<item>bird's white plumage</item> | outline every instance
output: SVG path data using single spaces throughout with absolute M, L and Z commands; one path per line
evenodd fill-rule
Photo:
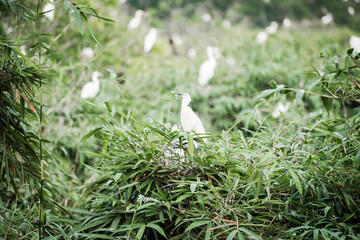
M 288 101 L 285 105 L 281 102 L 279 103 L 278 103 L 272 113 L 272 115 L 275 119 L 276 118 L 280 117 L 282 113 L 286 113 L 287 112 L 291 105 L 290 101 L 289 103 Z
M 47 12 L 44 15 L 44 16 L 49 19 L 48 20 L 52 22 L 54 20 L 55 14 L 55 6 L 53 0 L 50 0 L 50 2 L 46 3 L 43 9 L 43 12 Z
M 99 79 L 98 79 L 101 74 L 100 72 L 96 71 L 92 73 L 92 80 L 91 82 L 87 82 L 83 87 L 81 93 L 81 98 L 89 98 L 89 99 L 93 98 L 98 94 L 100 87 Z
M 195 58 L 197 54 L 197 53 L 196 49 L 192 48 L 191 47 L 188 51 L 188 56 L 191 58 Z
M 279 24 L 275 21 L 272 21 L 268 27 L 265 28 L 267 29 L 265 29 L 268 34 L 273 34 L 277 31 L 278 25 Z
M 94 53 L 93 49 L 89 47 L 86 47 L 82 49 L 81 54 L 80 53 L 81 58 L 85 59 L 89 59 L 93 57 Z
M 135 14 L 134 18 L 131 19 L 128 24 L 127 28 L 130 29 L 136 29 L 140 26 L 142 15 L 143 17 L 144 12 L 141 10 L 137 10 L 135 13 Z
M 348 11 L 349 15 L 354 16 L 355 14 L 355 9 L 353 7 L 349 6 L 348 9 Z
M 283 20 L 283 24 L 284 28 L 290 28 L 291 26 L 291 20 L 288 18 L 284 18 Z
M 330 13 L 328 13 L 321 18 L 321 22 L 325 25 L 326 25 L 330 24 L 333 20 L 333 15 Z
M 261 32 L 259 32 L 256 37 L 256 39 L 257 43 L 262 44 L 264 44 L 266 41 L 268 37 L 268 33 L 263 31 Z
M 231 23 L 228 19 L 224 19 L 226 20 L 223 20 L 222 25 L 225 29 L 227 29 L 231 28 Z
M 360 53 L 360 37 L 352 36 L 351 36 L 349 40 L 350 46 L 351 48 L 355 48 L 353 49 L 358 53 Z
M 202 16 L 202 20 L 205 22 L 210 22 L 212 19 L 211 15 L 208 13 L 204 13 Z
M 201 64 L 199 71 L 198 82 L 201 86 L 203 86 L 207 85 L 213 76 L 214 76 L 215 70 L 217 66 L 216 58 L 219 56 L 219 52 L 218 48 L 214 48 L 214 47 L 209 46 L 206 48 L 208 59 L 209 60 L 207 60 Z
M 147 35 L 145 36 L 144 43 L 144 52 L 146 53 L 150 52 L 154 45 L 156 41 L 157 37 L 157 32 L 158 32 L 156 28 L 151 28 Z
M 185 94 L 181 94 L 182 98 L 181 113 L 180 122 L 182 127 L 184 131 L 189 132 L 194 132 L 197 134 L 204 134 L 205 132 L 204 126 L 199 118 L 188 105 L 191 101 L 191 96 L 187 93 L 183 93 Z

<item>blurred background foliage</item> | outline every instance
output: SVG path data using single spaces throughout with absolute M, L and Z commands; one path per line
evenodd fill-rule
M 49 22 L 42 12 L 37 20 L 36 8 L 38 1 L 20 1 L 4 0 L 0 2 L 1 76 L 1 110 L 16 118 L 15 125 L 24 128 L 31 138 L 33 151 L 38 152 L 39 121 L 38 116 L 40 97 L 37 69 L 39 57 L 37 30 L 42 33 L 40 40 L 44 84 L 42 88 L 45 119 L 42 132 L 48 154 L 44 171 L 48 184 L 41 195 L 38 181 L 23 181 L 38 179 L 41 173 L 40 162 L 35 152 L 25 155 L 33 166 L 27 165 L 6 150 L 8 142 L 1 141 L 2 170 L 1 177 L 0 236 L 9 239 L 37 239 L 39 222 L 42 227 L 40 235 L 52 239 L 145 238 L 150 239 L 168 237 L 194 239 L 215 237 L 233 239 L 251 238 L 314 239 L 359 239 L 359 193 L 356 189 L 360 182 L 359 119 L 359 62 L 354 52 L 348 52 L 350 35 L 359 36 L 360 3 L 354 0 L 342 1 L 302 0 L 240 1 L 125 1 L 55 1 L 55 19 Z M 191 107 L 198 114 L 210 136 L 210 143 L 196 150 L 181 146 L 186 153 L 185 157 L 169 153 L 182 142 L 193 141 L 185 132 L 170 132 L 170 127 L 180 123 L 180 101 L 171 91 L 188 92 L 192 97 Z M 198 68 L 207 58 L 205 48 L 209 45 L 220 47 L 221 53 L 215 75 L 208 86 L 200 87 L 197 82 Z M 93 100 L 80 99 L 80 90 L 95 71 L 101 71 L 100 92 Z M 143 54 L 143 40 L 150 27 L 159 28 L 157 43 L 149 54 Z M 279 21 L 279 29 L 262 44 L 256 43 L 256 36 L 272 21 Z M 137 9 L 146 10 L 141 25 L 136 31 L 127 31 L 127 25 Z M 321 24 L 320 18 L 330 11 L 335 19 L 328 25 Z M 1 114 L 1 136 L 8 132 L 6 114 Z M 86 46 L 94 49 L 94 57 L 85 57 L 81 53 Z M 292 26 L 286 29 L 281 24 L 285 16 L 292 20 Z M 39 195 L 45 200 L 44 212 L 39 213 Z M 182 38 L 182 44 L 171 46 L 175 34 Z M 21 154 L 23 147 L 15 139 L 13 148 Z M 213 19 L 204 23 L 202 15 L 208 13 Z M 193 48 L 197 54 L 193 59 L 187 54 Z M 231 22 L 231 27 L 223 27 L 225 19 Z M 355 16 L 349 14 L 348 7 L 354 8 Z M 16 91 L 22 91 L 24 97 L 16 97 Z M 12 138 L 20 132 L 13 128 Z M 40 1 L 41 9 L 49 1 Z M 3 80 L 11 75 L 11 83 Z M 37 111 L 32 110 L 25 97 Z M 170 164 L 163 161 L 170 158 Z

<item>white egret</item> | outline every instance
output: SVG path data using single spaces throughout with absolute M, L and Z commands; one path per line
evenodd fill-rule
M 91 82 L 87 82 L 83 87 L 81 93 L 81 98 L 89 98 L 89 99 L 93 98 L 98 94 L 100 87 L 99 79 L 98 79 L 101 75 L 101 73 L 97 71 L 94 71 L 92 75 L 92 80 Z
M 195 58 L 197 54 L 197 53 L 196 49 L 192 48 L 191 47 L 188 51 L 188 56 L 191 58 Z
M 360 53 L 360 37 L 352 36 L 351 36 L 349 41 L 351 49 L 352 48 L 354 48 L 354 50 L 358 53 Z
M 290 28 L 291 26 L 291 20 L 288 18 L 284 18 L 283 20 L 283 24 L 284 28 Z
M 197 134 L 204 134 L 205 132 L 204 126 L 199 118 L 188 105 L 191 101 L 191 96 L 187 93 L 183 93 L 185 94 L 177 94 L 182 97 L 181 114 L 180 120 L 181 124 L 182 127 L 184 131 L 189 132 L 193 131 Z
M 231 23 L 228 19 L 224 19 L 226 20 L 223 20 L 222 25 L 225 29 L 227 29 L 231 28 Z
M 281 103 L 278 103 L 272 113 L 272 116 L 275 118 L 277 118 L 281 116 L 281 114 L 287 112 L 287 111 L 289 108 L 291 104 L 292 103 L 288 102 L 284 105 L 284 104 L 280 102 Z
M 333 15 L 330 13 L 328 13 L 321 18 L 321 22 L 325 25 L 326 25 L 330 24 L 333 20 Z
M 131 19 L 128 24 L 127 28 L 130 29 L 137 29 L 139 26 L 141 22 L 141 19 L 144 13 L 145 12 L 141 10 L 137 10 L 135 13 L 135 14 L 134 18 Z
M 277 31 L 278 25 L 279 24 L 275 21 L 272 21 L 268 27 L 265 28 L 267 29 L 265 29 L 267 33 L 272 34 L 273 34 Z
M 89 47 L 86 47 L 82 49 L 81 54 L 80 53 L 81 58 L 85 59 L 89 59 L 93 57 L 94 53 L 93 49 Z
M 204 13 L 202 16 L 202 20 L 205 22 L 210 22 L 212 19 L 211 15 L 208 13 Z
M 201 64 L 199 71 L 198 82 L 201 86 L 203 86 L 207 85 L 212 77 L 214 76 L 215 70 L 217 66 L 216 58 L 219 56 L 218 48 L 215 48 L 211 46 L 208 46 L 206 49 L 208 57 L 208 60 L 207 60 Z
M 44 16 L 49 19 L 48 20 L 52 22 L 54 20 L 55 14 L 55 8 L 54 1 L 52 0 L 48 0 L 50 1 L 46 3 L 43 9 L 43 12 L 47 12 L 44 15 Z
M 145 53 L 149 53 L 153 47 L 155 43 L 157 38 L 157 34 L 158 30 L 155 28 L 151 28 L 147 35 L 145 36 L 144 43 L 144 51 Z
M 256 37 L 256 39 L 257 43 L 262 44 L 264 44 L 266 41 L 268 37 L 268 33 L 263 31 L 261 32 L 259 32 Z
M 354 16 L 355 14 L 355 9 L 353 7 L 349 6 L 348 9 L 348 11 L 349 15 Z

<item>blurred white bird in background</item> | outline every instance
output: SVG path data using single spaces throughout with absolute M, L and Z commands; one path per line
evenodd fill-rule
M 179 34 L 175 33 L 171 35 L 171 37 L 173 41 L 173 43 L 177 46 L 181 46 L 183 44 L 183 40 Z
M 265 29 L 268 34 L 273 34 L 277 31 L 278 25 L 279 24 L 275 21 L 272 21 L 268 27 L 265 28 L 267 29 Z
M 328 13 L 321 18 L 321 22 L 325 25 L 326 25 L 330 24 L 333 20 L 333 15 L 330 13 Z
M 197 56 L 197 52 L 196 49 L 192 48 L 191 47 L 188 51 L 188 56 L 191 58 L 195 58 Z
M 353 49 L 358 53 L 360 53 L 360 37 L 352 36 L 351 36 L 349 40 L 350 46 L 351 48 L 355 48 Z
M 275 118 L 277 118 L 281 116 L 281 114 L 287 112 L 291 105 L 291 103 L 290 102 L 286 102 L 285 106 L 282 102 L 278 103 L 272 113 L 272 116 Z
M 348 9 L 348 11 L 349 15 L 354 16 L 355 14 L 355 9 L 353 7 L 349 6 Z
M 284 18 L 283 20 L 283 24 L 284 28 L 290 28 L 291 26 L 291 20 L 288 18 Z
M 181 112 L 180 121 L 182 127 L 184 131 L 189 132 L 193 131 L 197 134 L 204 134 L 205 132 L 204 126 L 199 118 L 188 105 L 191 101 L 191 96 L 187 93 L 182 93 L 184 94 L 179 94 L 182 98 Z M 203 140 L 206 141 L 206 139 Z
M 256 39 L 257 43 L 262 44 L 264 44 L 266 41 L 268 37 L 268 33 L 263 31 L 261 32 L 259 32 L 256 37 Z
M 228 19 L 224 19 L 226 20 L 223 20 L 222 25 L 225 29 L 227 29 L 231 28 L 231 23 Z
M 151 28 L 150 30 L 145 37 L 144 42 L 144 51 L 145 53 L 149 53 L 153 47 L 155 43 L 157 38 L 157 34 L 158 30 L 155 28 Z
M 199 71 L 198 82 L 201 86 L 203 86 L 207 85 L 212 77 L 214 76 L 215 70 L 217 66 L 216 58 L 217 58 L 220 56 L 219 49 L 211 46 L 209 46 L 206 48 L 208 59 L 209 60 L 207 60 L 201 64 Z
M 99 78 L 101 75 L 101 73 L 97 71 L 94 71 L 92 75 L 92 80 L 91 82 L 87 82 L 83 87 L 81 93 L 81 98 L 89 98 L 89 99 L 93 98 L 98 94 L 100 87 Z
M 50 1 L 46 3 L 43 9 L 43 12 L 47 12 L 44 15 L 44 16 L 49 19 L 48 20 L 52 22 L 54 20 L 55 14 L 55 8 L 54 1 L 52 0 L 48 0 Z
M 86 48 L 83 48 L 80 55 L 82 59 L 89 59 L 93 57 L 94 53 L 93 49 L 89 47 L 84 47 Z
M 140 10 L 137 10 L 135 13 L 134 19 L 133 17 L 129 22 L 127 27 L 130 31 L 132 29 L 136 29 L 140 26 L 142 15 L 143 17 L 144 11 Z
M 210 22 L 212 19 L 211 15 L 208 13 L 204 13 L 202 16 L 203 23 L 204 22 Z

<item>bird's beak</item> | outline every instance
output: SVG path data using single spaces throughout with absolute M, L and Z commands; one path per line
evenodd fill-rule
M 182 96 L 184 94 L 180 93 L 176 93 L 176 95 L 178 95 Z

